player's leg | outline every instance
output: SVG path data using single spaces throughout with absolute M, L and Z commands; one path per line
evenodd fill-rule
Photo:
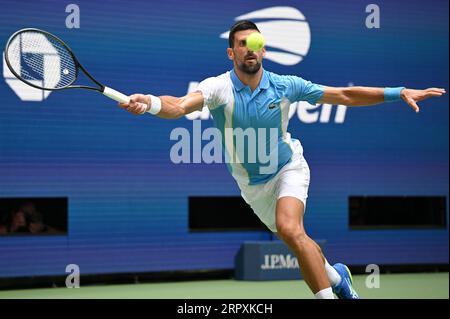
M 346 266 L 342 264 L 336 264 L 332 266 L 328 263 L 320 248 L 306 233 L 303 224 L 303 219 L 305 211 L 305 205 L 308 195 L 308 191 L 310 180 L 310 172 L 308 164 L 302 154 L 301 146 L 298 142 L 294 148 L 295 152 L 291 162 L 282 169 L 276 178 L 277 182 L 274 190 L 277 195 L 277 199 L 274 219 L 271 229 L 276 229 L 280 230 L 279 236 L 283 239 L 297 256 L 301 270 L 306 282 L 317 297 L 331 298 L 332 294 L 331 290 L 341 299 L 352 299 L 359 298 L 352 286 L 352 278 L 350 272 Z M 326 276 L 328 279 L 328 286 L 327 284 Z
M 309 168 L 304 158 L 297 158 L 284 167 L 277 177 L 264 184 L 253 185 L 239 184 L 242 196 L 262 222 L 272 231 L 276 233 L 278 223 L 283 234 L 276 234 L 285 241 L 298 258 L 300 266 L 306 281 L 318 298 L 333 298 L 333 290 L 341 298 L 348 298 L 351 285 L 346 284 L 348 280 L 341 280 L 341 273 L 346 277 L 345 267 L 334 267 L 330 266 L 323 255 L 319 246 L 306 235 L 303 224 L 303 218 L 309 183 Z M 299 246 L 307 253 L 302 253 L 300 259 L 296 243 L 290 244 L 291 233 L 303 234 L 299 237 L 307 244 Z M 317 280 L 317 274 L 314 270 L 315 264 L 319 264 L 319 280 Z M 307 262 L 301 262 L 305 255 Z M 288 205 L 289 201 L 293 201 L 294 205 Z M 323 267 L 327 270 L 323 276 Z M 326 285 L 327 288 L 317 291 Z M 333 289 L 329 288 L 331 283 Z M 326 279 L 328 276 L 328 284 Z
M 321 253 L 325 268 L 327 275 L 328 278 L 330 283 L 333 288 L 338 285 L 341 281 L 341 277 L 339 273 L 334 267 L 329 264 L 322 251 L 322 250 L 319 245 L 315 242 L 314 243 L 319 251 Z
M 308 236 L 305 230 L 303 222 L 304 209 L 304 205 L 298 198 L 288 196 L 279 198 L 276 205 L 276 222 L 277 234 L 289 247 L 297 257 L 302 275 L 304 279 L 314 294 L 324 292 L 326 298 L 333 298 L 333 295 L 325 267 L 325 259 L 318 245 Z
M 360 299 L 353 287 L 351 274 L 348 268 L 343 264 L 339 263 L 331 266 L 325 258 L 319 245 L 310 238 L 305 231 L 303 222 L 304 208 L 303 202 L 294 197 L 286 196 L 278 199 L 276 206 L 276 221 L 277 235 L 287 244 L 297 257 L 303 278 L 317 298 L 328 299 L 333 298 L 333 293 L 337 295 L 339 299 Z

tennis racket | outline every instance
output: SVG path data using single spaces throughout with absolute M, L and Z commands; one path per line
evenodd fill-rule
M 130 103 L 129 97 L 109 87 L 105 86 L 94 78 L 81 64 L 75 56 L 73 52 L 62 40 L 48 32 L 33 28 L 26 28 L 15 32 L 9 39 L 6 44 L 4 52 L 6 64 L 12 73 L 19 79 L 28 85 L 38 89 L 54 91 L 65 89 L 71 89 L 75 88 L 93 90 L 97 91 L 114 100 L 123 103 Z M 97 86 L 74 85 L 79 73 L 80 69 Z

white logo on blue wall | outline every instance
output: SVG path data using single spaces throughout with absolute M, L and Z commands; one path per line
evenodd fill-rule
M 34 37 L 37 39 L 27 39 L 27 43 L 33 43 L 32 40 L 45 44 L 39 47 L 39 51 L 36 51 L 36 47 L 21 47 L 21 54 L 16 58 L 11 59 L 10 62 L 15 70 L 22 70 L 22 62 L 19 56 L 26 53 L 29 54 L 37 54 L 42 55 L 42 62 L 44 65 L 44 74 L 42 79 L 36 80 L 27 80 L 30 82 L 39 86 L 52 87 L 56 87 L 60 79 L 54 74 L 59 74 L 60 64 L 60 59 L 55 48 L 49 40 L 42 34 L 25 34 L 21 36 Z M 52 91 L 49 91 L 37 89 L 26 84 L 15 77 L 9 69 L 6 64 L 5 58 L 3 53 L 3 75 L 7 84 L 16 94 L 22 101 L 41 101 L 47 98 Z M 20 46 L 20 37 L 15 41 L 10 44 L 13 45 Z
M 255 23 L 266 39 L 266 53 L 265 58 L 279 64 L 291 66 L 297 64 L 302 61 L 309 51 L 311 40 L 311 35 L 309 25 L 305 17 L 297 8 L 284 6 L 276 6 L 255 11 L 241 15 L 235 18 L 236 21 L 241 20 L 252 20 L 256 19 L 261 20 Z M 228 39 L 229 32 L 225 32 L 220 35 L 221 38 Z
M 299 267 L 298 261 L 296 257 L 290 254 L 285 255 L 281 254 L 265 254 L 264 257 L 264 263 L 261 264 L 260 267 L 263 270 L 287 269 L 298 269 Z
M 297 8 L 285 6 L 276 6 L 250 12 L 239 16 L 235 18 L 236 21 L 245 19 L 254 20 L 257 26 L 266 39 L 266 53 L 265 58 L 282 65 L 292 66 L 300 63 L 309 52 L 311 41 L 311 34 L 308 22 L 305 17 Z M 318 123 L 335 123 L 340 124 L 344 123 L 347 107 L 343 105 L 337 105 L 334 107 L 330 104 L 321 104 L 311 105 L 305 101 L 291 103 L 289 111 L 289 119 L 296 114 L 299 120 L 303 123 L 309 124 Z M 210 118 L 209 108 L 205 107 L 200 111 L 196 111 L 186 115 L 186 119 L 193 120 L 199 119 L 206 120 Z M 187 93 L 194 92 L 199 84 L 195 81 L 190 81 Z M 224 39 L 228 39 L 229 33 L 228 31 L 221 34 L 220 37 Z

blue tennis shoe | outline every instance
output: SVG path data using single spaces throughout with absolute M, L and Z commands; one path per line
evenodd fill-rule
M 353 281 L 351 273 L 347 266 L 341 263 L 337 263 L 332 267 L 338 272 L 341 277 L 341 282 L 332 288 L 336 296 L 340 299 L 360 299 L 358 295 L 352 286 Z

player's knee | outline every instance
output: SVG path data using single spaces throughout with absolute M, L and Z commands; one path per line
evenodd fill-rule
M 301 245 L 306 241 L 307 237 L 306 233 L 302 230 L 300 226 L 291 223 L 283 222 L 277 222 L 277 231 L 280 237 L 285 241 L 291 244 L 296 243 L 296 245 Z

